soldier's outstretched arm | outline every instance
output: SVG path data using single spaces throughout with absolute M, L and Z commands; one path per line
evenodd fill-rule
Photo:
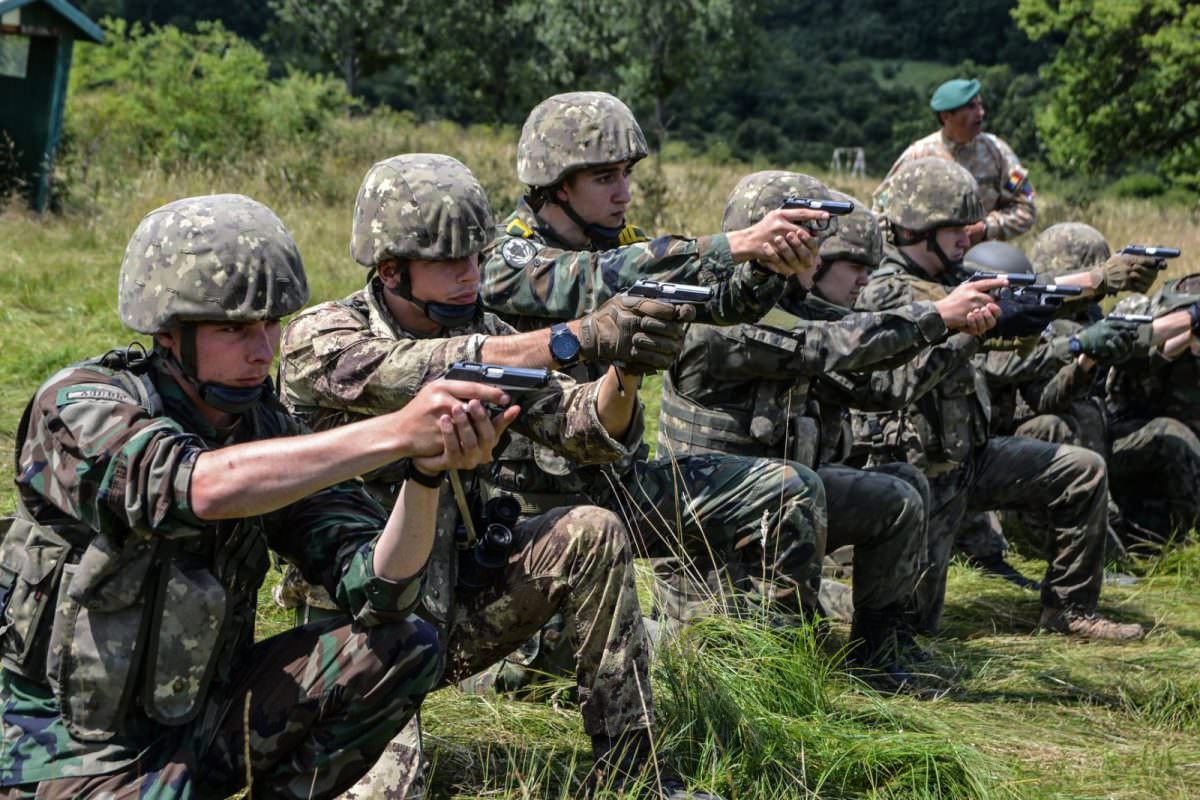
M 316 491 L 408 457 L 435 456 L 443 452 L 443 437 L 439 421 L 472 400 L 504 406 L 512 399 L 498 388 L 476 383 L 440 381 L 423 388 L 402 410 L 318 433 L 256 441 L 199 453 L 191 475 L 189 496 L 193 513 L 201 520 L 241 518 L 268 513 L 288 505 Z

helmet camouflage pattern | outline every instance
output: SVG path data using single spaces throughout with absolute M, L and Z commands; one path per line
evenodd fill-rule
M 836 261 L 846 260 L 872 268 L 878 265 L 883 256 L 883 237 L 877 217 L 859 200 L 843 193 L 830 190 L 832 200 L 852 202 L 855 207 L 850 214 L 838 218 L 838 224 L 836 233 L 821 243 L 819 253 L 824 264 L 831 264 Z
M 1200 302 L 1200 272 L 1167 281 L 1155 295 L 1152 299 L 1149 313 L 1158 316 L 1187 307 Z
M 823 200 L 832 199 L 826 186 L 813 177 L 798 173 L 774 170 L 753 173 L 742 178 L 731 192 L 726 204 L 722 226 L 724 232 L 740 230 L 759 222 L 771 211 L 780 208 L 788 197 L 804 197 Z
M 224 194 L 181 199 L 150 212 L 139 222 L 126 249 L 119 274 L 119 315 L 126 326 L 141 333 L 165 332 L 180 322 L 221 321 L 248 322 L 281 318 L 301 308 L 310 297 L 302 261 L 294 239 L 274 212 L 260 203 L 242 195 Z
M 1111 255 L 1111 250 L 1104 236 L 1093 226 L 1076 222 L 1064 222 L 1049 227 L 1038 236 L 1033 246 L 1031 260 L 1039 273 L 1052 277 L 1088 270 L 1105 262 Z
M 388 259 L 452 260 L 469 257 L 479 252 L 492 239 L 494 222 L 487 196 L 479 182 L 466 166 L 450 156 L 433 154 L 407 154 L 389 158 L 373 165 L 364 178 L 355 201 L 351 241 L 351 255 L 360 264 L 371 268 Z
M 964 268 L 970 270 L 1011 274 L 1028 273 L 1034 272 L 1033 265 L 1028 257 L 1018 248 L 1006 242 L 994 241 L 984 241 L 970 248 L 963 258 Z
M 625 161 L 636 161 L 646 156 L 649 151 L 644 135 L 632 112 L 622 101 L 610 94 L 602 92 L 571 92 L 553 96 L 541 102 L 531 111 L 522 128 L 517 150 L 517 170 L 519 181 L 530 187 L 548 187 L 556 185 L 571 173 L 580 169 Z
M 922 233 L 945 227 L 965 226 L 980 221 L 984 214 L 975 179 L 967 170 L 955 162 L 936 157 L 926 157 L 905 163 L 889 180 L 885 216 L 892 224 L 916 233 Z

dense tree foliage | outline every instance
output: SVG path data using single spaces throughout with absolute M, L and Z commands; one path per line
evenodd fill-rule
M 773 163 L 827 163 L 835 146 L 865 147 L 869 170 L 882 172 L 906 144 L 936 128 L 926 102 L 933 87 L 953 75 L 982 78 L 990 128 L 1005 137 L 1026 162 L 1048 161 L 1061 172 L 1109 173 L 1158 170 L 1185 186 L 1200 181 L 1200 110 L 1195 77 L 1200 71 L 1200 7 L 1178 0 L 982 0 L 966 5 L 945 0 L 694 0 L 580 2 L 576 0 L 255 0 L 82 0 L 79 7 L 93 16 L 112 15 L 133 22 L 200 31 L 201 20 L 213 19 L 266 54 L 268 74 L 279 78 L 294 70 L 334 75 L 365 105 L 386 105 L 425 117 L 472 123 L 520 124 L 533 103 L 553 92 L 582 88 L 614 91 L 633 106 L 652 140 L 697 151 L 715 159 L 759 159 Z
M 1065 171 L 1111 171 L 1119 166 L 1158 168 L 1180 185 L 1200 189 L 1200 5 L 1178 0 L 1147 0 L 1143 2 L 1106 2 L 1094 0 L 1021 0 L 1015 15 L 1022 28 L 1035 38 L 1060 39 L 1064 42 L 1045 71 L 1051 99 L 1036 116 L 1052 164 Z

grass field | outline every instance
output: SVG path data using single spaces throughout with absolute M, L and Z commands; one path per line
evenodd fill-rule
M 717 622 L 693 630 L 660 658 L 655 675 L 663 749 L 686 773 L 731 798 L 1190 798 L 1200 796 L 1200 549 L 1194 546 L 1136 567 L 1142 579 L 1134 586 L 1106 586 L 1101 610 L 1152 628 L 1146 641 L 1130 645 L 1088 644 L 1031 633 L 1038 612 L 1037 596 L 953 567 L 943 637 L 933 643 L 938 671 L 954 687 L 936 700 L 879 697 L 837 672 L 834 652 L 846 633 L 836 626 L 832 642 L 821 646 L 807 634 Z M 351 206 L 359 180 L 372 160 L 405 151 L 450 152 L 474 168 L 504 214 L 518 195 L 512 177 L 515 131 L 469 130 L 443 125 L 411 126 L 398 117 L 344 121 L 318 153 L 284 150 L 266 158 L 232 159 L 218 170 L 167 173 L 152 167 L 74 187 L 75 202 L 64 215 L 39 218 L 13 207 L 0 214 L 0 448 L 9 453 L 21 409 L 38 383 L 57 367 L 132 340 L 115 314 L 116 273 L 127 238 L 144 212 L 180 196 L 221 191 L 244 192 L 273 206 L 296 235 L 308 267 L 314 301 L 339 296 L 356 288 L 366 276 L 347 254 Z M 590 758 L 577 713 L 567 704 L 536 704 L 472 697 L 448 689 L 429 698 L 424 714 L 434 769 L 433 798 L 570 798 Z M 643 201 L 630 218 L 656 230 L 698 234 L 718 229 L 725 196 L 746 168 L 689 163 L 639 164 Z M 1117 246 L 1131 242 L 1181 245 L 1186 253 L 1172 271 L 1187 272 L 1200 243 L 1195 211 L 1136 202 L 1097 201 L 1084 215 L 1057 199 L 1051 186 L 1039 185 L 1040 227 L 1071 218 L 1093 223 Z M 287 624 L 263 594 L 261 629 L 265 634 Z M 12 507 L 11 460 L 0 465 L 3 502 Z M 866 198 L 874 181 L 849 184 L 824 175 L 836 187 Z M 643 390 L 654 422 L 657 383 Z M 1018 557 L 1026 574 L 1037 574 L 1045 565 Z

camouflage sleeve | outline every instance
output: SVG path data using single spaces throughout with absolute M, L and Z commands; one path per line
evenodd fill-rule
M 1064 335 L 1042 340 L 1029 350 L 992 350 L 980 356 L 980 365 L 990 385 L 999 386 L 1021 384 L 1040 379 L 1045 380 L 1052 376 L 1073 358 L 1068 349 L 1067 339 Z
M 728 325 L 757 321 L 777 303 L 787 287 L 786 279 L 751 262 L 744 262 L 737 265 L 729 278 L 723 280 L 715 276 L 705 277 L 714 290 L 715 296 L 711 301 L 697 310 L 697 321 L 717 325 Z
M 368 626 L 401 620 L 414 608 L 420 596 L 421 574 L 404 581 L 394 582 L 375 576 L 373 569 L 374 547 L 388 515 L 357 481 L 343 483 L 314 494 L 276 513 L 271 526 L 271 548 L 297 567 L 308 582 L 323 587 L 342 609 L 346 609 L 357 622 Z
M 634 454 L 641 442 L 644 415 L 635 407 L 634 422 L 621 441 L 614 439 L 600 421 L 597 408 L 600 382 L 578 383 L 560 373 L 552 373 L 551 385 L 545 389 L 529 393 L 517 399 L 523 410 L 512 427 L 518 432 L 579 464 L 609 463 Z
M 533 247 L 532 251 L 523 250 L 520 258 L 504 256 L 506 242 L 520 237 L 504 234 L 488 248 L 482 267 L 481 297 L 486 307 L 500 314 L 561 320 L 576 319 L 592 311 L 640 278 L 691 284 L 716 285 L 731 276 L 734 266 L 727 237 L 722 234 L 695 239 L 667 236 L 602 251 L 575 251 L 558 249 L 531 239 L 523 240 Z
M 437 378 L 455 361 L 477 361 L 487 334 L 480 333 L 441 339 L 399 339 L 377 335 L 363 317 L 337 303 L 328 303 L 309 310 L 293 319 L 284 333 L 281 349 L 281 393 L 288 406 L 294 409 L 319 408 L 373 415 L 394 411 L 402 407 L 428 382 Z
M 186 432 L 171 418 L 151 416 L 112 372 L 84 367 L 64 369 L 41 386 L 32 402 L 27 436 L 19 457 L 18 485 L 34 512 L 45 502 L 98 532 L 122 533 L 131 528 L 146 529 L 165 536 L 194 534 L 201 521 L 193 514 L 188 494 L 196 459 L 207 447 L 198 436 Z
M 931 303 L 922 303 L 887 311 L 854 313 L 835 321 L 803 321 L 789 332 L 758 325 L 744 325 L 722 330 L 720 334 L 734 341 L 725 350 L 730 354 L 722 370 L 730 377 L 779 378 L 809 376 L 828 372 L 868 369 L 896 359 L 906 361 L 929 344 L 943 338 L 947 329 Z
M 968 361 L 979 352 L 979 339 L 968 334 L 956 333 L 941 343 L 924 349 L 905 364 L 889 369 L 881 369 L 870 372 L 827 374 L 821 377 L 815 386 L 818 396 L 863 411 L 891 411 L 900 409 L 917 401 L 936 388 L 941 381 Z
M 1084 368 L 1073 359 L 1058 369 L 1048 380 L 1043 382 L 1035 381 L 1022 388 L 1021 393 L 1027 404 L 1038 414 L 1061 413 L 1069 413 L 1073 402 L 1088 396 L 1091 392 L 1095 378 L 1095 372 Z
M 1000 178 L 999 197 L 996 208 L 987 214 L 985 238 L 989 240 L 1007 240 L 1029 231 L 1036 221 L 1035 193 L 1028 177 L 1028 172 L 1020 163 L 1015 153 L 1007 143 L 997 137 L 990 137 L 1000 164 Z

